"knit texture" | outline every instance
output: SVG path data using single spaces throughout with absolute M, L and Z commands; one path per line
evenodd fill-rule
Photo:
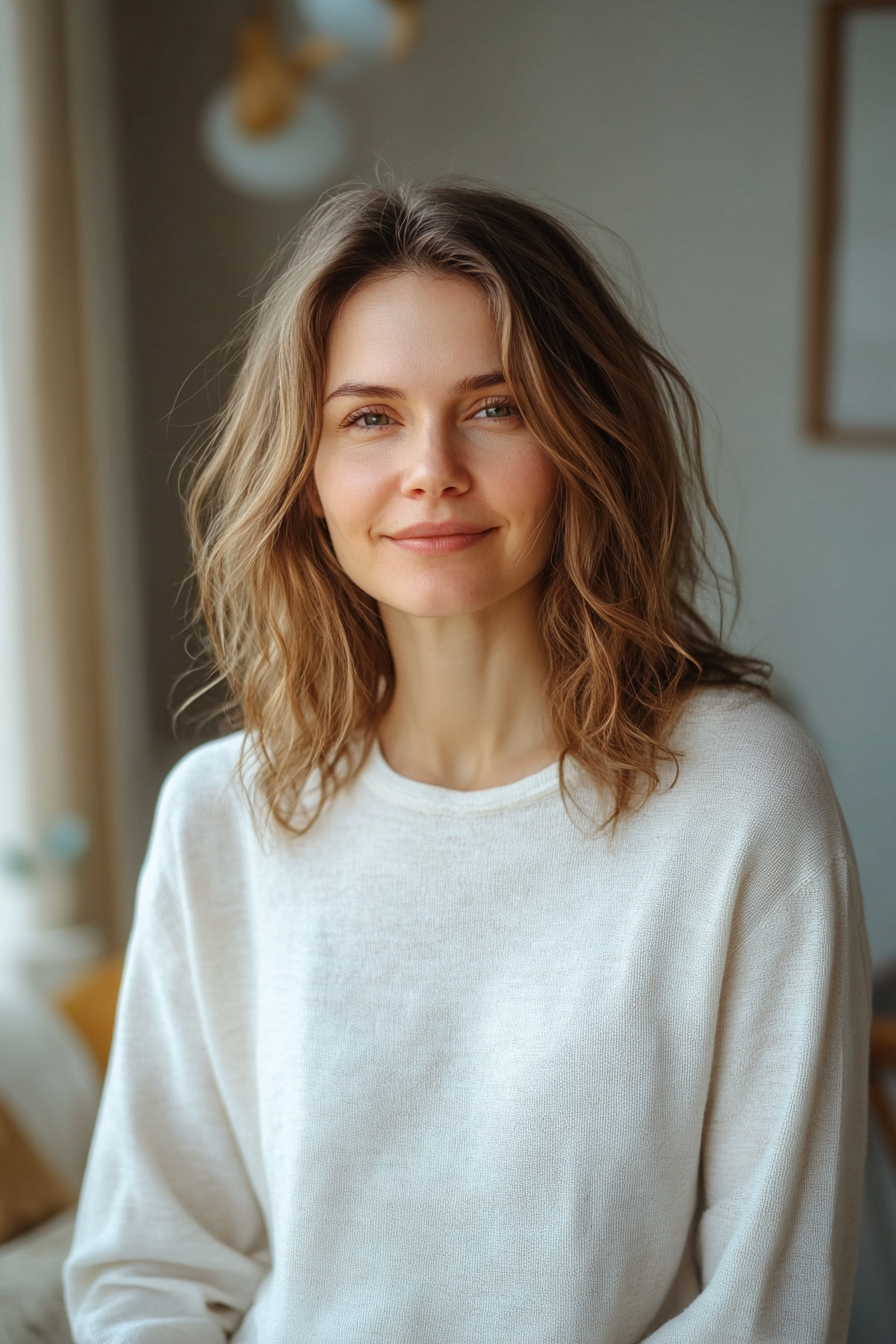
M 78 1344 L 219 1343 L 232 1335 L 241 1344 L 740 1344 L 833 1344 L 846 1338 L 864 1151 L 869 987 L 861 902 L 848 840 L 826 772 L 808 738 L 781 710 L 750 692 L 707 690 L 692 700 L 675 732 L 681 771 L 613 831 L 598 831 L 561 795 L 556 766 L 508 786 L 463 794 L 398 777 L 377 752 L 304 838 L 256 829 L 236 773 L 240 736 L 196 749 L 177 766 L 163 788 L 138 897 L 111 1063 L 65 1280 Z M 594 793 L 572 769 L 572 793 L 593 813 Z

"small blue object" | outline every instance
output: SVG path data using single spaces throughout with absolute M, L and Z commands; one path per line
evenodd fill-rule
M 351 51 L 363 56 L 383 57 L 389 54 L 400 18 L 397 6 L 390 0 L 297 0 L 299 12 L 314 34 L 339 39 Z
M 76 814 L 58 816 L 46 829 L 42 838 L 41 849 L 48 859 L 62 866 L 69 866 L 79 861 L 88 850 L 90 842 L 90 830 L 84 818 Z

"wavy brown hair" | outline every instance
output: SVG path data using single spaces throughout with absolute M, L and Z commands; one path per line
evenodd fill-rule
M 303 832 L 365 759 L 394 690 L 394 668 L 377 604 L 346 576 L 311 505 L 310 487 L 320 429 L 328 335 L 340 307 L 352 290 L 378 276 L 413 271 L 466 278 L 486 295 L 494 314 L 505 373 L 520 411 L 559 473 L 559 520 L 551 560 L 544 574 L 539 616 L 550 665 L 546 691 L 562 758 L 576 761 L 611 800 L 608 820 L 633 809 L 657 787 L 661 760 L 676 760 L 668 739 L 683 698 L 700 684 L 765 684 L 767 664 L 729 652 L 721 638 L 721 586 L 707 552 L 707 527 L 715 525 L 727 549 L 736 593 L 735 559 L 708 491 L 700 447 L 700 418 L 694 394 L 677 368 L 636 326 L 612 281 L 571 229 L 538 207 L 494 189 L 453 185 L 346 188 L 317 206 L 305 221 L 268 292 L 252 314 L 239 373 L 190 484 L 187 511 L 198 593 L 197 618 L 216 671 L 209 684 L 226 683 L 230 721 L 244 727 L 257 763 L 257 782 L 275 819 L 290 830 Z M 697 606 L 706 588 L 720 600 L 718 633 Z

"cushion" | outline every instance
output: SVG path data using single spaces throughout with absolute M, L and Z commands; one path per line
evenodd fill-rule
M 0 990 L 0 1102 L 2 1109 L 0 1137 L 0 1240 L 12 1236 L 55 1212 L 73 1200 L 82 1177 L 99 1100 L 100 1074 L 87 1046 L 69 1022 L 49 1004 L 22 985 L 4 984 Z
M 122 975 L 123 954 L 114 954 L 105 958 L 57 997 L 57 1006 L 81 1035 L 102 1073 L 106 1070 L 110 1053 L 118 994 Z

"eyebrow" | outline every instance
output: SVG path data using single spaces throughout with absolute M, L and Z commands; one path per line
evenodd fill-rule
M 347 382 L 340 385 L 325 398 L 326 402 L 341 397 L 357 397 L 384 398 L 400 400 L 406 399 L 403 391 L 393 387 L 355 382 Z M 506 379 L 502 370 L 496 370 L 462 379 L 449 390 L 452 395 L 482 390 L 499 385 L 506 385 Z

